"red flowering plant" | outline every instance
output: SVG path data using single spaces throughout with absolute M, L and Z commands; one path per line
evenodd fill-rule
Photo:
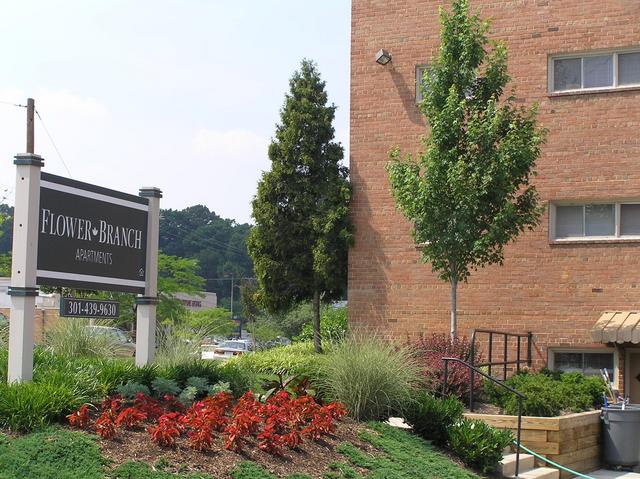
M 165 411 L 158 400 L 155 399 L 142 393 L 137 393 L 134 402 L 134 407 L 147 415 L 147 419 L 152 420 L 157 420 Z
M 193 449 L 202 451 L 211 448 L 214 436 L 214 431 L 224 431 L 229 421 L 225 414 L 230 409 L 232 402 L 232 395 L 222 392 L 210 397 L 206 398 L 193 404 L 180 419 L 181 424 L 185 426 L 188 431 L 187 435 L 190 445 Z
M 248 441 L 255 437 L 260 449 L 275 455 L 282 455 L 285 447 L 296 449 L 303 441 L 303 436 L 316 441 L 324 434 L 331 434 L 335 429 L 334 421 L 340 419 L 347 413 L 342 403 L 332 403 L 322 406 L 310 396 L 303 394 L 295 397 L 286 391 L 281 390 L 268 397 L 264 403 L 259 402 L 250 390 L 234 403 L 231 394 L 222 392 L 195 402 L 187 409 L 172 396 L 166 396 L 159 400 L 139 393 L 133 401 L 125 401 L 119 397 L 106 398 L 102 403 L 102 412 L 94 424 L 95 432 L 106 440 L 115 437 L 118 428 L 132 429 L 146 424 L 146 430 L 153 442 L 163 447 L 173 447 L 181 436 L 186 435 L 189 446 L 195 450 L 202 451 L 211 449 L 216 435 L 220 433 L 224 439 L 224 445 L 227 449 L 240 452 Z M 85 405 L 67 417 L 72 427 L 87 428 L 90 424 L 89 405 Z
M 421 368 L 423 377 L 428 388 L 438 393 L 443 392 L 444 378 L 444 357 L 451 357 L 458 358 L 466 362 L 471 360 L 471 342 L 465 337 L 457 337 L 453 339 L 447 334 L 434 334 L 428 337 L 422 337 L 410 345 Z M 463 401 L 467 400 L 469 394 L 470 370 L 462 364 L 449 361 L 447 379 L 448 386 L 446 393 L 454 395 Z M 481 375 L 475 374 L 474 379 L 474 392 L 479 392 L 482 388 L 483 383 Z M 475 363 L 483 362 L 480 353 L 475 351 Z
M 231 420 L 224 430 L 225 440 L 225 448 L 237 452 L 241 451 L 247 438 L 256 434 L 261 422 L 261 404 L 256 400 L 252 391 L 248 391 L 239 399 L 234 409 L 233 407 Z
M 84 404 L 76 411 L 67 416 L 66 417 L 71 427 L 82 429 L 87 429 L 90 425 L 91 420 L 88 405 Z
M 183 425 L 180 422 L 180 413 L 176 412 L 171 412 L 162 415 L 158 420 L 158 423 L 147 427 L 147 431 L 151 437 L 152 441 L 161 446 L 168 447 L 173 447 L 177 438 L 181 435 L 184 429 Z
M 118 427 L 124 427 L 127 429 L 132 429 L 138 426 L 147 419 L 147 414 L 140 410 L 135 407 L 127 407 L 121 411 L 118 415 L 115 420 L 115 425 Z
M 102 412 L 100 416 L 96 421 L 94 425 L 97 434 L 104 439 L 112 439 L 115 437 L 116 433 L 115 415 L 113 411 L 107 410 Z

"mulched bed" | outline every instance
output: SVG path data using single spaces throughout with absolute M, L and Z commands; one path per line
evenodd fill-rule
M 161 465 L 162 471 L 177 473 L 206 473 L 215 478 L 227 478 L 240 462 L 248 460 L 254 461 L 276 476 L 285 477 L 293 473 L 306 474 L 314 478 L 320 478 L 328 469 L 328 465 L 335 461 L 345 462 L 345 457 L 335 451 L 335 447 L 342 442 L 351 442 L 362 450 L 373 454 L 376 450 L 371 445 L 359 439 L 358 432 L 366 426 L 349 419 L 345 419 L 336 423 L 335 435 L 326 435 L 318 442 L 307 440 L 296 450 L 285 449 L 283 457 L 272 455 L 259 449 L 255 440 L 250 440 L 240 454 L 226 450 L 220 437 L 215 440 L 212 450 L 204 452 L 195 451 L 189 448 L 185 438 L 179 438 L 175 448 L 162 448 L 151 441 L 148 433 L 143 430 L 130 431 L 119 429 L 116 437 L 111 440 L 99 439 L 103 455 L 111 462 L 110 466 L 114 468 L 129 461 L 145 462 L 150 466 Z

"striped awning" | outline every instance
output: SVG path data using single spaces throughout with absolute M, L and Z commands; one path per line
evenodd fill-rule
M 593 342 L 611 343 L 609 342 L 623 343 L 627 342 L 634 343 L 640 343 L 640 312 L 636 311 L 609 311 L 603 313 L 591 331 Z

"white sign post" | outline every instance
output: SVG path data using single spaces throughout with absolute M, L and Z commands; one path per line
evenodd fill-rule
M 15 204 L 13 222 L 13 240 L 11 284 L 8 293 L 11 297 L 12 308 L 9 329 L 9 345 L 7 382 L 11 383 L 31 380 L 33 375 L 33 330 L 35 315 L 35 299 L 38 294 L 36 283 L 36 271 L 38 236 L 38 218 L 40 186 L 40 170 L 43 165 L 43 159 L 34 153 L 34 124 L 35 102 L 29 97 L 27 104 L 26 153 L 16 155 L 14 162 L 16 169 Z
M 14 163 L 16 167 L 15 203 L 13 221 L 13 243 L 11 284 L 9 291 L 12 306 L 9 325 L 8 383 L 27 381 L 33 378 L 33 333 L 35 314 L 35 299 L 38 295 L 37 284 L 115 291 L 145 293 L 136 298 L 137 314 L 136 365 L 142 366 L 153 362 L 155 354 L 159 228 L 161 190 L 157 188 L 141 188 L 139 197 L 41 172 L 44 160 L 34 153 L 34 136 L 33 125 L 35 108 L 34 99 L 27 101 L 27 153 L 16 155 Z
M 157 188 L 141 188 L 139 195 L 148 198 L 149 202 L 148 215 L 146 259 L 147 269 L 145 283 L 145 294 L 137 296 L 136 352 L 135 361 L 137 366 L 142 366 L 152 363 L 155 357 L 156 313 L 158 300 L 157 293 L 159 230 L 159 221 L 160 211 L 159 202 L 163 192 Z
M 43 162 L 41 157 L 32 153 L 17 154 L 14 161 L 16 169 L 15 203 L 13 221 L 13 245 L 11 283 L 8 293 L 11 297 L 12 306 L 9 327 L 8 383 L 32 380 L 33 372 L 33 333 L 35 314 L 35 299 L 38 295 L 36 284 L 36 271 L 38 236 L 38 221 L 40 189 L 40 175 Z

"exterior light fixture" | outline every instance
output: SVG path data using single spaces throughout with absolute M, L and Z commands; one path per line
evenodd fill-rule
M 383 49 L 381 49 L 377 52 L 376 57 L 376 62 L 381 65 L 385 65 L 391 62 L 392 57 L 390 53 Z

